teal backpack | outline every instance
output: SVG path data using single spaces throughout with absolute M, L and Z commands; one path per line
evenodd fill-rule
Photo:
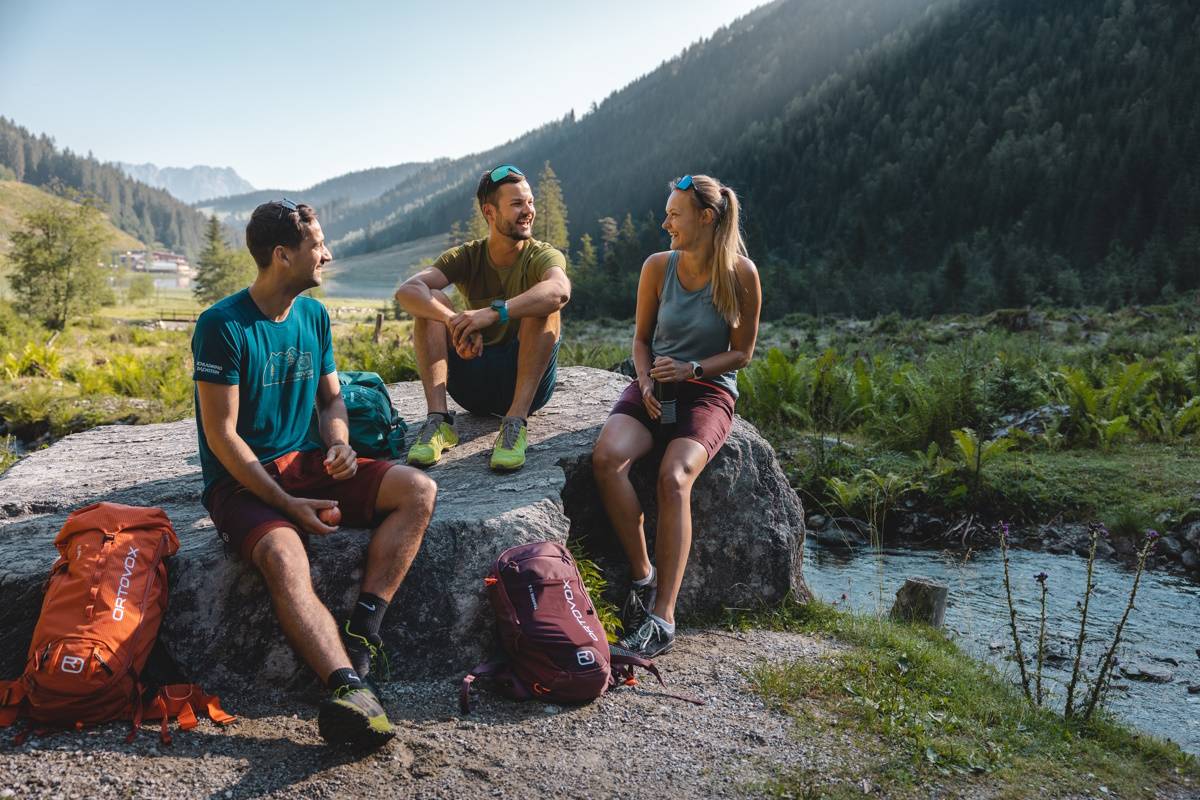
M 403 454 L 407 425 L 394 408 L 384 382 L 377 373 L 361 371 L 347 371 L 337 373 L 342 396 L 347 409 L 349 422 L 350 444 L 359 456 L 392 459 L 398 458 Z M 323 447 L 319 432 L 317 416 L 315 410 L 309 429 L 309 440 Z

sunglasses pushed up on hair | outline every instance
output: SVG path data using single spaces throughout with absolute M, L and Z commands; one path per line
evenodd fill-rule
M 285 213 L 289 214 L 298 210 L 297 204 L 284 197 L 279 201 L 277 201 L 280 207 L 277 214 L 277 219 L 282 219 Z
M 489 174 L 489 178 L 492 183 L 496 183 L 503 180 L 511 175 L 515 175 L 524 178 L 524 173 L 519 170 L 516 166 L 509 164 L 505 164 L 494 168 Z

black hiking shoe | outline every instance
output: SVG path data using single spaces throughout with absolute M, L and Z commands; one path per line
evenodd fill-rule
M 620 617 L 623 634 L 629 634 L 641 628 L 654 605 L 656 594 L 656 584 L 643 586 L 631 585 L 622 607 Z
M 369 686 L 376 695 L 381 695 L 377 681 L 390 681 L 390 666 L 381 638 L 377 635 L 362 635 L 351 631 L 348 619 L 341 628 L 342 639 L 351 662 L 351 666 L 360 679 Z
M 378 699 L 371 689 L 363 685 L 344 685 L 335 690 L 330 697 L 321 703 L 318 716 L 319 733 L 332 746 L 347 746 L 357 749 L 373 749 L 382 746 L 395 736 L 395 731 Z
M 651 659 L 669 651 L 673 645 L 675 636 L 663 629 L 653 617 L 647 614 L 644 621 L 640 627 L 628 633 L 619 640 L 618 645 L 644 658 Z

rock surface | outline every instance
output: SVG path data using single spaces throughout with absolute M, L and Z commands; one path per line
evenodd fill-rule
M 1128 665 L 1122 665 L 1119 670 L 1127 679 L 1158 683 L 1167 683 L 1173 680 L 1173 673 L 1168 669 L 1146 663 L 1139 662 Z
M 250 565 L 226 555 L 198 498 L 202 486 L 193 421 L 157 425 L 102 427 L 69 437 L 23 460 L 0 478 L 0 549 L 6 565 L 0 576 L 0 628 L 8 632 L 10 645 L 0 655 L 0 677 L 19 674 L 40 606 L 42 583 L 56 554 L 51 542 L 69 511 L 99 500 L 164 507 L 183 544 L 171 567 L 171 602 L 162 631 L 178 661 L 210 688 L 253 683 L 300 687 L 312 681 L 279 632 L 262 581 Z M 439 484 L 438 507 L 412 571 L 393 602 L 383 632 L 396 676 L 422 676 L 463 672 L 491 650 L 491 613 L 482 591 L 482 578 L 500 551 L 524 542 L 582 536 L 604 566 L 614 594 L 625 580 L 618 551 L 593 485 L 590 462 L 591 445 L 627 379 L 599 369 L 561 369 L 554 401 L 531 419 L 529 461 L 517 474 L 495 475 L 487 465 L 497 421 L 463 413 L 459 418 L 460 445 L 429 473 Z M 738 418 L 728 442 L 698 480 L 693 494 L 694 542 L 678 605 L 683 617 L 779 601 L 789 593 L 808 596 L 802 573 L 803 512 L 771 449 L 750 425 Z M 355 599 L 368 539 L 363 530 L 345 530 L 311 543 L 312 574 L 317 591 L 337 616 Z M 649 455 L 634 471 L 634 481 L 646 506 L 648 535 L 653 536 L 655 459 Z M 397 409 L 409 422 L 422 418 L 425 410 L 419 383 L 390 386 Z
M 948 585 L 925 577 L 913 577 L 907 579 L 896 593 L 896 598 L 890 612 L 892 618 L 904 621 L 916 621 L 939 628 L 943 625 L 948 599 Z

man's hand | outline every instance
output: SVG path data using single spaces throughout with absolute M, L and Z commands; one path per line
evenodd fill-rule
M 459 350 L 462 344 L 473 333 L 479 333 L 499 321 L 499 313 L 490 307 L 481 309 L 468 310 L 457 314 L 449 320 L 448 325 L 455 348 Z
M 665 356 L 658 356 L 654 361 L 650 371 L 650 377 L 656 381 L 664 383 L 687 381 L 693 375 L 691 363 L 678 361 Z
M 357 470 L 357 457 L 355 451 L 346 443 L 336 443 L 329 448 L 324 462 L 324 466 L 327 473 L 336 480 L 345 480 L 354 476 Z
M 310 534 L 323 536 L 336 532 L 338 526 L 329 526 L 322 522 L 317 515 L 319 511 L 337 506 L 336 502 L 332 500 L 313 499 L 293 497 L 284 510 L 288 517 L 304 531 Z
M 470 360 L 481 355 L 483 350 L 482 334 L 478 332 L 473 332 L 464 337 L 455 347 L 458 356 L 463 360 Z

